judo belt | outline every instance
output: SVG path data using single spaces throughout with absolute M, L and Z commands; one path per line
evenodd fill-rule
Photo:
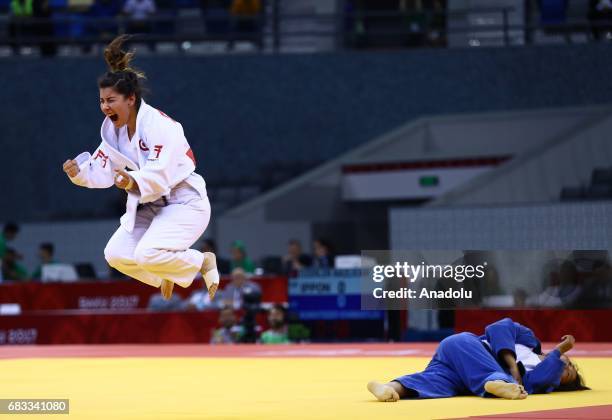
M 168 200 L 166 196 L 162 196 L 162 197 L 154 202 L 150 203 L 142 204 L 138 204 L 137 209 L 137 211 L 142 209 L 143 208 L 147 205 L 153 205 L 157 207 L 164 207 L 168 206 Z

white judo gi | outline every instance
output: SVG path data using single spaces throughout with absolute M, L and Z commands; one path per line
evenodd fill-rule
M 134 148 L 128 153 L 121 153 L 119 146 L 120 129 L 116 129 L 108 117 L 103 121 L 101 129 L 102 142 L 93 155 L 86 152 L 76 158 L 81 172 L 70 180 L 77 185 L 89 188 L 108 188 L 114 185 L 115 169 L 126 169 L 138 185 L 139 193 L 128 192 L 126 212 L 121 218 L 121 225 L 111 238 L 103 252 L 110 266 L 138 280 L 158 288 L 163 280 L 169 280 L 183 287 L 188 287 L 203 264 L 204 254 L 190 248 L 204 232 L 209 222 L 211 212 L 204 179 L 195 172 L 195 158 L 185 137 L 181 124 L 142 101 L 137 115 L 136 130 L 130 141 Z M 137 162 L 129 158 L 126 154 L 138 157 Z

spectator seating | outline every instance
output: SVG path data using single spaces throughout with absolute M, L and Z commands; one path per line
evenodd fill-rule
M 561 192 L 561 201 L 601 200 L 608 200 L 612 199 L 612 167 L 608 168 L 597 168 L 592 171 L 592 173 L 589 185 L 576 187 L 574 186 L 564 187 Z

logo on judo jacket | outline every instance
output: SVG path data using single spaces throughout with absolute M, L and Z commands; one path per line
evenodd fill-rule
M 105 168 L 108 160 L 109 158 L 103 151 L 102 149 L 99 149 L 94 158 L 94 160 L 101 158 L 102 164 L 102 168 Z
M 160 154 L 163 147 L 163 145 L 156 145 L 154 148 L 154 152 L 156 152 L 155 160 L 156 159 L 158 159 Z
M 162 145 L 155 145 L 153 148 L 153 150 L 149 155 L 147 160 L 150 161 L 154 161 L 159 159 L 161 153 L 164 146 Z
M 152 152 L 148 154 L 148 161 L 151 161 L 159 159 L 161 153 L 164 146 L 162 145 L 155 145 Z M 144 152 L 146 152 L 150 151 L 150 150 L 145 142 L 141 139 L 138 142 L 140 150 Z

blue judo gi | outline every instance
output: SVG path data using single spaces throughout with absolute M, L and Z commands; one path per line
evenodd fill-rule
M 486 327 L 484 336 L 479 336 L 466 332 L 453 335 L 444 339 L 438 347 L 431 361 L 423 372 L 403 376 L 394 380 L 418 394 L 417 398 L 442 398 L 460 395 L 471 395 L 486 396 L 484 386 L 487 381 L 498 380 L 515 383 L 515 379 L 511 376 L 498 356 L 501 350 L 509 350 L 515 354 L 515 344 L 521 344 L 530 348 L 536 353 L 541 353 L 541 345 L 531 330 L 513 321 L 508 317 Z M 560 358 L 561 354 L 558 350 L 554 350 L 532 370 L 527 372 L 519 365 L 525 389 L 529 394 L 550 392 L 559 384 L 565 364 Z

